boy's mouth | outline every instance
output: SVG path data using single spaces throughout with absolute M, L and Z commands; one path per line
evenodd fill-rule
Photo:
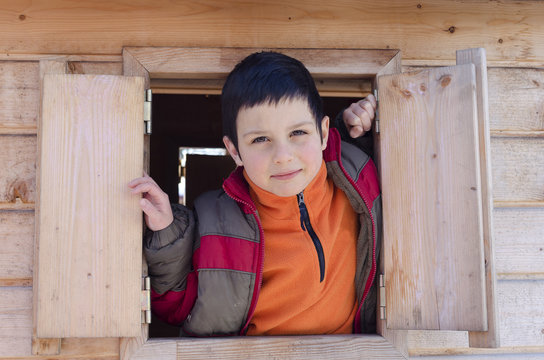
M 291 179 L 297 175 L 303 170 L 299 169 L 297 170 L 284 172 L 273 175 L 271 175 L 271 178 L 278 180 L 287 180 Z

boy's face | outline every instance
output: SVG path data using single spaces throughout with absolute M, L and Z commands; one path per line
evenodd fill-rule
M 313 116 L 306 101 L 299 99 L 292 100 L 280 101 L 277 105 L 263 104 L 241 109 L 237 117 L 238 152 L 228 137 L 223 138 L 226 148 L 238 166 L 244 166 L 246 172 L 250 179 L 260 188 L 279 196 L 285 197 L 295 195 L 305 189 L 319 171 L 322 161 L 322 152 L 326 147 L 328 135 L 329 117 L 324 117 L 321 122 L 323 141 L 320 136 Z

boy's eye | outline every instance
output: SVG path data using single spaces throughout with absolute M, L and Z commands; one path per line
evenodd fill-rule
M 292 135 L 298 136 L 307 134 L 307 132 L 303 130 L 294 130 L 292 133 Z
M 258 137 L 252 140 L 252 143 L 259 143 L 264 142 L 268 139 L 267 138 L 263 136 L 259 136 L 261 137 Z

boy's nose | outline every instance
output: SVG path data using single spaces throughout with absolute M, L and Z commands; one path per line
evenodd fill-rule
M 286 144 L 277 144 L 275 148 L 274 157 L 273 162 L 278 164 L 290 161 L 293 157 L 292 154 L 292 150 L 290 146 Z

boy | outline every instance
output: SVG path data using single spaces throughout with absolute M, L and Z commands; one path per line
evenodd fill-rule
M 170 207 L 167 196 L 148 175 L 132 181 L 129 185 L 133 193 L 144 195 L 140 203 L 149 229 L 144 240 L 144 249 L 152 282 L 152 300 L 154 313 L 163 320 L 181 326 L 181 335 L 268 335 L 352 333 L 374 331 L 376 301 L 374 291 L 380 200 L 376 170 L 369 157 L 352 145 L 341 142 L 337 131 L 329 128 L 329 118 L 323 115 L 321 100 L 309 72 L 299 61 L 278 53 L 264 52 L 250 55 L 236 66 L 227 79 L 222 94 L 223 142 L 238 168 L 224 181 L 222 190 L 205 193 L 196 200 L 194 212 L 182 206 Z M 354 138 L 370 129 L 376 103 L 370 96 L 344 111 L 340 126 Z

